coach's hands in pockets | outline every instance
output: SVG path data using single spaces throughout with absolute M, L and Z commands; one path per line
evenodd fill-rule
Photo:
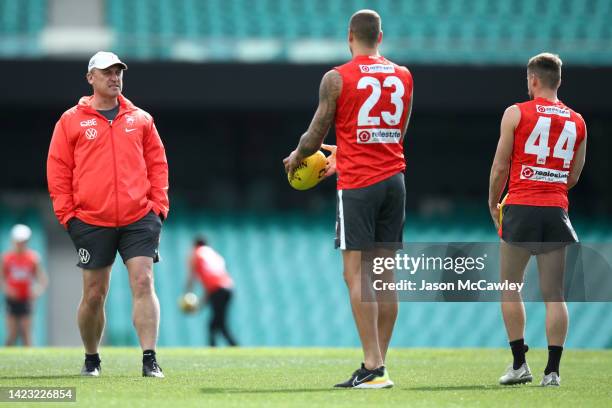
M 327 156 L 327 164 L 326 164 L 324 177 L 326 178 L 336 173 L 336 155 L 337 145 L 332 145 L 322 144 L 321 148 L 331 153 L 331 154 Z

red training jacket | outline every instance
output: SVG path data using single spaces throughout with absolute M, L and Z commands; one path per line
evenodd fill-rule
M 119 227 L 135 222 L 152 210 L 166 219 L 169 210 L 168 187 L 168 166 L 163 145 L 150 114 L 138 108 L 122 95 L 118 98 L 120 106 L 117 116 L 111 123 L 91 106 L 93 96 L 82 97 L 78 104 L 65 112 L 55 126 L 49 150 L 47 165 L 47 182 L 55 213 L 60 223 L 65 226 L 71 218 L 76 217 L 85 223 L 107 227 Z

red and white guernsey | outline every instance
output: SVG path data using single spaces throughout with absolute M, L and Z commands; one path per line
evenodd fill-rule
M 337 167 L 338 181 L 337 186 L 339 190 L 365 187 L 376 183 L 403 171 L 406 166 L 404 161 L 402 130 L 405 124 L 413 87 L 412 75 L 407 68 L 395 64 L 380 56 L 357 56 L 347 63 L 334 69 L 342 76 L 342 90 L 337 102 L 335 125 L 337 144 Z
M 32 250 L 27 250 L 24 252 L 19 252 L 11 251 L 6 253 L 3 258 L 2 265 L 5 283 L 8 287 L 12 288 L 16 296 L 16 300 L 21 301 L 29 300 L 31 296 L 31 286 L 36 274 L 36 270 L 38 263 L 38 254 Z
M 567 181 L 575 153 L 585 137 L 585 123 L 582 116 L 560 102 L 552 102 L 543 98 L 537 98 L 531 101 L 516 104 L 521 114 L 520 121 L 514 132 L 514 143 L 512 155 L 509 188 L 506 204 L 561 207 L 568 211 Z

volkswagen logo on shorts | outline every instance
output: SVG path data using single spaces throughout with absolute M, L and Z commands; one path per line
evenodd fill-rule
M 522 171 L 522 176 L 527 179 L 531 178 L 534 174 L 534 170 L 533 169 L 529 167 L 525 167 Z
M 78 251 L 79 258 L 81 263 L 83 264 L 87 264 L 90 260 L 90 254 L 87 250 L 83 248 L 79 248 Z
M 359 132 L 358 136 L 359 142 L 364 143 L 368 142 L 370 139 L 371 135 L 369 131 L 365 130 L 362 130 L 364 131 Z
M 96 138 L 97 134 L 97 132 L 95 128 L 88 128 L 87 130 L 86 128 L 85 136 L 88 140 L 92 140 Z

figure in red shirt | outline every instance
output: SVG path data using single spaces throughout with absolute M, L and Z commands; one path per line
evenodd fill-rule
M 363 301 L 362 294 L 373 300 L 370 271 L 361 271 L 362 251 L 380 252 L 380 256 L 394 256 L 402 241 L 405 215 L 405 198 L 403 141 L 412 108 L 413 82 L 411 74 L 407 68 L 393 63 L 380 55 L 378 49 L 382 40 L 381 17 L 373 10 L 360 10 L 352 16 L 349 24 L 348 41 L 353 60 L 327 72 L 322 79 L 319 92 L 319 105 L 307 132 L 303 134 L 297 147 L 284 161 L 286 171 L 291 174 L 305 158 L 322 148 L 332 152 L 328 159 L 326 176 L 337 173 L 337 202 L 336 247 L 342 250 L 344 277 L 348 287 L 351 305 L 364 352 L 364 363 L 348 380 L 335 386 L 346 388 L 385 388 L 393 386 L 384 364 L 398 310 L 396 295 L 383 297 L 378 292 L 374 301 Z M 338 147 L 321 144 L 334 121 Z M 392 280 L 392 271 L 387 271 L 385 279 Z M 382 250 L 382 243 L 391 244 L 386 250 Z
M 501 238 L 501 279 L 513 282 L 523 282 L 525 268 L 532 255 L 536 255 L 543 298 L 546 306 L 546 331 L 549 353 L 548 362 L 541 382 L 542 386 L 560 386 L 559 368 L 561 356 L 568 329 L 568 317 L 563 288 L 566 245 L 579 241 L 568 216 L 568 190 L 576 185 L 584 165 L 586 153 L 586 126 L 582 116 L 565 105 L 556 97 L 561 81 L 561 60 L 557 55 L 543 53 L 530 58 L 527 67 L 529 101 L 512 105 L 506 109 L 501 121 L 501 133 L 490 176 L 489 205 L 492 218 Z M 525 311 L 520 293 L 515 291 L 502 292 L 502 311 L 513 356 L 513 363 L 499 380 L 502 385 L 532 382 L 532 375 L 525 357 L 528 348 L 524 343 Z M 502 204 L 498 204 L 509 177 L 508 193 Z
M 227 314 L 233 291 L 233 282 L 226 268 L 226 264 L 224 258 L 217 252 L 213 248 L 209 246 L 205 237 L 196 237 L 194 244 L 194 248 L 189 260 L 189 274 L 186 286 L 186 293 L 192 292 L 194 280 L 198 279 L 202 285 L 206 292 L 206 297 L 202 305 L 210 303 L 212 308 L 212 312 L 209 324 L 209 343 L 211 347 L 216 347 L 216 336 L 218 332 L 224 337 L 230 346 L 236 346 L 237 344 L 234 338 L 229 331 L 227 323 Z
M 100 51 L 90 59 L 86 79 L 93 89 L 93 95 L 81 98 L 78 104 L 65 112 L 55 126 L 49 150 L 47 165 L 48 186 L 55 213 L 59 221 L 68 231 L 79 257 L 78 267 L 82 268 L 83 294 L 78 310 L 78 323 L 85 350 L 85 361 L 81 374 L 85 376 L 99 376 L 101 367 L 98 349 L 105 324 L 104 304 L 108 293 L 112 266 L 118 251 L 127 268 L 133 300 L 133 320 L 143 352 L 142 375 L 148 377 L 164 377 L 162 370 L 157 363 L 155 351 L 159 325 L 159 302 L 154 288 L 153 263 L 159 260 L 158 248 L 162 223 L 169 211 L 168 190 L 168 167 L 164 147 L 150 114 L 138 108 L 122 95 L 123 74 L 127 67 L 114 53 Z
M 6 341 L 6 346 L 12 346 L 16 344 L 17 339 L 20 334 L 24 346 L 31 346 L 31 311 L 34 300 L 43 294 L 47 286 L 48 279 L 40 263 L 38 253 L 28 248 L 28 242 L 31 236 L 31 230 L 27 225 L 17 224 L 11 229 L 11 237 L 14 248 L 4 254 L 2 262 L 2 272 L 0 276 L 0 287 L 5 296 L 7 308 L 7 329 L 8 335 Z

